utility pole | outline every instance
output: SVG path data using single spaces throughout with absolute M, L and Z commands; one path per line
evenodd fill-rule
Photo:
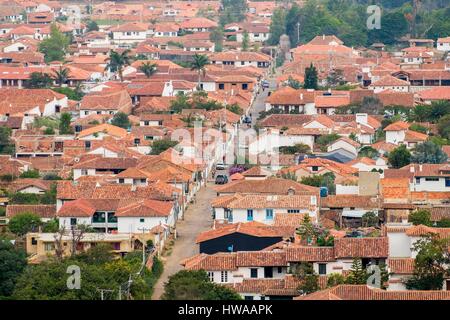
M 300 22 L 297 22 L 297 46 L 300 42 Z
M 141 271 L 145 264 L 145 245 L 144 236 L 145 232 L 150 230 L 149 228 L 143 227 L 142 228 L 138 228 L 139 231 L 142 231 L 142 262 L 142 266 Z

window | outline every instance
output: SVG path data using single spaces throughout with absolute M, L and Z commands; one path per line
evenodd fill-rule
M 86 169 L 81 169 L 81 175 L 85 176 L 88 175 L 88 170 Z
M 241 61 L 241 65 L 244 65 L 246 63 L 243 61 Z
M 145 221 L 145 219 L 144 218 L 140 218 L 140 223 L 144 223 Z
M 124 182 L 124 178 L 119 178 L 119 184 L 123 184 Z
M 327 273 L 326 268 L 326 264 L 324 263 L 319 263 L 318 268 L 319 266 L 319 275 L 325 275 Z
M 214 272 L 208 272 L 208 275 L 209 281 L 214 282 Z
M 144 121 L 144 125 L 147 126 L 149 125 L 149 121 Z
M 254 300 L 254 297 L 252 296 L 244 296 L 244 300 Z
M 266 209 L 266 220 L 273 220 L 273 209 Z
M 140 183 L 145 184 L 146 183 L 146 179 L 144 178 L 142 179 L 140 179 Z
M 243 90 L 247 90 L 248 89 L 248 85 L 249 84 L 246 83 L 242 84 L 242 88 Z
M 248 209 L 247 212 L 247 221 L 253 221 L 253 211 L 252 209 Z
M 318 166 L 312 166 L 312 171 L 318 171 Z
M 258 278 L 258 269 L 256 268 L 251 268 L 250 271 L 250 277 L 253 278 Z
M 31 240 L 31 244 L 33 245 L 37 245 L 37 241 L 35 237 L 32 237 Z
M 228 282 L 228 271 L 221 271 L 221 281 L 222 283 L 227 282 Z
M 47 251 L 53 251 L 54 249 L 54 243 L 45 243 L 44 246 L 44 250 Z
M 93 218 L 92 222 L 95 223 L 104 223 L 106 220 L 106 214 L 103 212 L 95 212 L 93 216 Z
M 279 266 L 277 270 L 277 271 L 280 275 L 282 272 L 282 267 Z
M 448 177 L 446 177 L 445 180 L 445 185 L 446 187 L 450 187 L 450 178 Z
M 420 184 L 420 177 L 416 177 L 415 180 L 416 184 Z
M 85 141 L 85 147 L 86 149 L 90 149 L 91 147 L 91 142 L 89 141 Z
M 300 210 L 298 209 L 288 209 L 287 212 L 290 213 L 300 213 Z
M 219 90 L 224 90 L 224 83 L 219 83 Z
M 73 226 L 77 224 L 77 218 L 71 218 L 70 221 L 70 225 Z
M 433 177 L 432 177 L 425 178 L 425 181 L 439 181 L 439 178 L 435 177 L 437 178 Z
M 264 278 L 273 278 L 273 267 L 264 267 Z

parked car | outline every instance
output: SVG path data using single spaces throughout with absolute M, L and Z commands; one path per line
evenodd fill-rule
M 243 123 L 247 124 L 251 124 L 252 122 L 252 121 L 251 117 L 247 116 L 246 116 L 243 121 Z
M 269 88 L 270 86 L 270 84 L 267 80 L 263 80 L 261 83 L 263 88 Z
M 226 165 L 223 163 L 217 163 L 215 168 L 217 169 L 215 170 L 224 170 L 226 169 Z
M 215 184 L 224 184 L 228 183 L 228 177 L 225 175 L 217 175 L 215 179 Z

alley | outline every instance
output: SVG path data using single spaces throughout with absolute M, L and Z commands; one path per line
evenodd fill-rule
M 195 241 L 198 234 L 211 228 L 212 224 L 212 219 L 210 209 L 210 201 L 215 197 L 216 193 L 212 188 L 213 184 L 209 183 L 207 185 L 201 188 L 196 197 L 196 203 L 190 204 L 185 213 L 185 219 L 177 222 L 177 226 L 178 238 L 176 239 L 170 256 L 163 257 L 164 263 L 164 271 L 157 283 L 155 285 L 152 300 L 159 300 L 164 291 L 164 283 L 170 278 L 168 277 L 183 269 L 179 262 L 198 253 L 198 247 Z

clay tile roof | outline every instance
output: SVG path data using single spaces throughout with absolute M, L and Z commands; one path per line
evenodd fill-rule
M 242 175 L 245 177 L 265 176 L 264 177 L 271 175 L 272 174 L 268 171 L 259 166 L 255 166 L 243 172 Z
M 105 132 L 109 135 L 111 135 L 119 138 L 123 138 L 127 136 L 127 130 L 124 129 L 119 127 L 108 124 L 102 124 L 95 126 L 81 131 L 78 136 L 79 138 L 91 135 L 92 134 L 100 132 Z
M 287 266 L 286 256 L 285 252 L 257 251 L 251 251 L 253 252 L 247 251 L 249 252 L 236 252 L 236 267 L 245 266 L 253 267 L 262 266 Z
M 115 214 L 118 217 L 161 217 L 161 216 L 165 217 L 169 216 L 171 212 L 173 207 L 173 203 L 169 201 L 162 201 L 146 199 L 123 207 L 118 208 Z
M 409 82 L 399 79 L 390 75 L 387 75 L 385 76 L 371 84 L 371 86 L 409 86 L 410 84 Z
M 388 291 L 369 287 L 366 285 L 355 285 L 343 284 L 345 285 L 340 285 L 330 288 L 312 293 L 305 296 L 300 296 L 293 299 L 298 300 L 446 300 L 450 299 L 450 291 L 435 290 L 427 291 L 414 290 L 392 291 Z
M 226 226 L 215 229 L 209 230 L 201 233 L 197 236 L 196 243 L 202 242 L 217 238 L 234 233 L 240 233 L 256 237 L 278 237 L 282 236 L 279 230 L 265 224 L 253 221 L 253 222 L 231 224 Z
M 216 187 L 215 190 L 219 193 L 228 193 L 259 194 L 287 194 L 291 190 L 295 194 L 319 194 L 319 188 L 301 184 L 290 179 L 274 178 L 270 177 L 270 178 L 263 180 L 239 180 L 231 182 L 222 186 Z
M 68 202 L 65 202 L 57 214 L 58 217 L 91 217 L 95 212 L 95 208 L 88 200 L 82 199 L 78 199 L 76 200 Z
M 298 214 L 290 213 L 277 213 L 275 216 L 273 225 L 279 227 L 291 227 L 295 228 L 299 227 L 302 221 L 304 220 L 305 214 L 296 213 Z
M 415 259 L 411 258 L 389 258 L 387 262 L 389 269 L 390 272 L 397 274 L 407 274 L 411 275 L 414 271 L 414 267 Z
M 372 209 L 381 208 L 382 200 L 378 198 L 370 196 L 348 195 L 330 195 L 321 199 L 321 206 L 325 208 L 340 208 L 351 207 Z
M 404 140 L 408 142 L 422 142 L 427 140 L 428 139 L 428 135 L 426 134 L 411 130 L 407 130 L 405 134 L 405 136 Z
M 25 213 L 32 213 L 37 215 L 41 217 L 42 218 L 54 218 L 56 215 L 56 205 L 8 205 L 6 208 L 6 217 L 10 218 L 18 214 Z
M 236 253 L 217 253 L 212 255 L 202 254 L 197 255 L 184 260 L 180 263 L 188 270 L 203 270 L 212 271 L 233 270 L 237 270 L 236 261 Z
M 292 262 L 322 262 L 335 261 L 334 252 L 334 247 L 323 247 L 301 246 L 298 247 L 292 247 L 286 249 L 286 257 L 287 261 Z
M 357 148 L 359 148 L 361 145 L 356 141 L 347 137 L 342 137 L 338 139 L 335 142 L 329 143 L 332 144 L 338 141 L 342 141 L 346 142 L 351 145 Z
M 334 247 L 335 249 L 335 258 L 384 258 L 389 256 L 388 251 L 388 241 L 387 237 L 376 237 L 372 238 L 345 238 L 335 239 Z
M 410 124 L 406 122 L 402 121 L 398 121 L 391 124 L 384 128 L 384 131 L 405 131 L 409 128 Z
M 422 91 L 418 92 L 419 97 L 423 100 L 450 100 L 450 88 L 446 86 L 441 86 L 443 87 L 436 87 Z
M 262 195 L 248 194 L 239 199 L 237 199 L 227 204 L 227 208 L 235 209 L 252 208 L 256 209 L 261 208 L 295 208 L 297 209 L 302 208 L 310 210 L 314 210 L 315 206 L 316 205 L 312 204 L 311 196 L 307 195 Z

